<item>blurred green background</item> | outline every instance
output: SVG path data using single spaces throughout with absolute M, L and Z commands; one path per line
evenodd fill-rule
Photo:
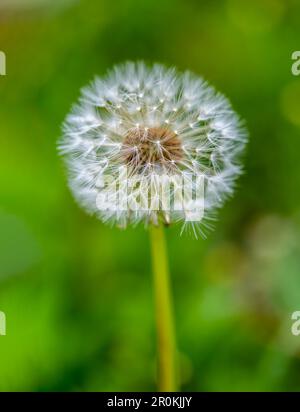
M 144 391 L 156 389 L 156 350 L 151 271 L 147 232 L 142 228 L 123 230 L 109 228 L 77 208 L 68 190 L 61 160 L 57 157 L 56 144 L 62 121 L 84 85 L 96 74 L 102 75 L 113 65 L 128 59 L 160 62 L 191 70 L 203 76 L 231 99 L 234 107 L 247 122 L 250 138 L 245 159 L 245 173 L 233 198 L 220 213 L 215 229 L 206 240 L 196 240 L 190 235 L 179 236 L 179 226 L 167 230 L 174 294 L 178 342 L 181 355 L 182 389 L 192 391 L 300 390 L 300 338 L 291 334 L 291 313 L 300 309 L 300 78 L 291 74 L 291 52 L 300 49 L 299 4 L 297 0 L 212 1 L 184 0 L 77 0 L 0 0 L 0 49 L 7 55 L 7 76 L 0 79 L 0 310 L 5 312 L 7 320 L 7 336 L 0 336 L 0 391 Z

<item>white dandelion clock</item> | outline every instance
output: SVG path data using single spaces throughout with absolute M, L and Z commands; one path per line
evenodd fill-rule
M 62 137 L 58 147 L 66 162 L 69 176 L 69 184 L 75 198 L 84 209 L 101 220 L 124 228 L 131 224 L 142 222 L 150 229 L 156 302 L 159 364 L 159 390 L 169 392 L 178 389 L 176 361 L 176 349 L 170 297 L 169 278 L 163 226 L 182 221 L 182 228 L 191 227 L 196 235 L 198 231 L 202 232 L 216 211 L 233 192 L 235 180 L 242 173 L 239 158 L 247 139 L 247 135 L 238 116 L 232 109 L 229 101 L 200 78 L 188 72 L 179 73 L 174 69 L 168 69 L 159 64 L 149 68 L 142 63 L 128 63 L 116 67 L 102 79 L 98 78 L 88 87 L 83 90 L 79 102 L 68 116 L 64 124 Z
M 128 63 L 116 67 L 103 79 L 98 78 L 88 87 L 84 89 L 79 101 L 65 121 L 62 138 L 59 145 L 61 153 L 65 156 L 69 173 L 69 181 L 72 192 L 80 205 L 103 221 L 125 227 L 131 223 L 143 222 L 157 224 L 161 222 L 168 224 L 179 221 L 196 225 L 212 217 L 213 212 L 220 207 L 233 190 L 235 180 L 241 172 L 239 157 L 246 140 L 246 133 L 227 99 L 201 79 L 188 72 L 182 74 L 158 64 L 148 69 L 143 63 Z M 169 190 L 169 202 L 163 202 L 162 195 L 164 191 L 163 180 Z M 197 186 L 201 185 L 201 200 L 197 194 Z

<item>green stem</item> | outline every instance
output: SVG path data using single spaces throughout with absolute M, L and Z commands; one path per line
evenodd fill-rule
M 158 364 L 159 386 L 159 391 L 172 392 L 176 391 L 176 349 L 171 297 L 168 265 L 167 258 L 167 253 L 163 227 L 150 226 L 150 233 L 152 256 L 154 280 L 155 302 L 157 330 L 158 348 Z

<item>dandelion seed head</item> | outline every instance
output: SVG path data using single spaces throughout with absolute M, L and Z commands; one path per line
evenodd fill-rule
M 66 162 L 71 190 L 78 203 L 90 213 L 95 215 L 103 221 L 125 227 L 129 224 L 163 222 L 167 224 L 183 221 L 183 227 L 187 227 L 190 213 L 186 210 L 164 210 L 159 202 L 156 210 L 118 210 L 114 207 L 115 197 L 121 189 L 120 167 L 126 169 L 130 176 L 142 177 L 146 187 L 151 188 L 152 201 L 158 198 L 159 187 L 155 183 L 154 175 L 182 176 L 189 171 L 203 177 L 205 183 L 204 222 L 200 222 L 199 231 L 203 231 L 216 211 L 233 192 L 235 181 L 242 171 L 239 158 L 247 140 L 247 134 L 238 116 L 233 110 L 228 100 L 202 79 L 188 72 L 181 73 L 158 64 L 148 67 L 142 63 L 127 63 L 116 67 L 103 78 L 97 78 L 87 87 L 83 89 L 79 100 L 65 120 L 63 127 L 63 135 L 59 143 L 59 149 Z M 101 209 L 97 205 L 97 199 L 104 190 L 102 182 L 106 175 L 113 176 L 110 193 L 106 187 L 106 208 Z M 147 198 L 138 185 L 131 191 L 129 200 L 133 205 L 137 198 Z M 193 233 L 197 225 L 193 225 Z

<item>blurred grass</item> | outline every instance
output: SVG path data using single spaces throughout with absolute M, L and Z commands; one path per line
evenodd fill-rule
M 299 3 L 293 0 L 229 1 L 163 0 L 75 1 L 74 2 L 13 1 L 0 3 L 0 47 L 7 55 L 7 77 L 0 77 L 0 308 L 7 316 L 7 337 L 0 336 L 0 390 L 45 391 L 102 390 L 155 390 L 155 336 L 152 291 L 147 233 L 141 228 L 122 231 L 106 227 L 77 208 L 66 186 L 63 168 L 56 152 L 56 143 L 63 119 L 83 86 L 96 74 L 102 75 L 113 64 L 130 59 L 157 61 L 201 74 L 230 98 L 235 108 L 247 122 L 251 138 L 245 158 L 245 175 L 241 178 L 234 198 L 222 210 L 214 232 L 205 240 L 195 240 L 187 234 L 180 238 L 178 226 L 167 231 L 174 288 L 179 347 L 182 353 L 183 390 L 299 390 L 300 366 L 300 339 L 290 334 L 290 314 L 300 307 L 299 206 L 300 202 L 299 127 L 299 80 L 291 75 L 291 55 L 300 45 Z

